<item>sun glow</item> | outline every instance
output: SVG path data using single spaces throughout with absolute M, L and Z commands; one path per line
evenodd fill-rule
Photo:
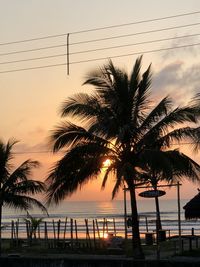
M 103 168 L 108 168 L 111 164 L 111 160 L 110 159 L 106 159 L 103 163 Z
M 107 239 L 108 239 L 108 233 L 106 233 L 100 232 L 100 238 Z

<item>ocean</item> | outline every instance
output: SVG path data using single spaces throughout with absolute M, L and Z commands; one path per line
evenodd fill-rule
M 75 229 L 75 219 L 76 221 L 78 237 L 85 237 L 86 231 L 86 224 L 85 219 L 88 219 L 88 225 L 89 233 L 93 236 L 93 225 L 98 226 L 100 232 L 105 231 L 105 224 L 104 226 L 105 220 L 108 232 L 116 231 L 117 235 L 124 236 L 124 200 L 102 201 L 66 201 L 66 200 L 57 206 L 52 207 L 48 210 L 49 216 L 44 215 L 39 210 L 35 210 L 28 212 L 34 217 L 43 218 L 39 231 L 40 231 L 39 235 L 44 238 L 44 224 L 46 223 L 48 230 L 48 236 L 55 237 L 59 233 L 61 238 L 65 227 L 66 230 L 66 236 L 71 234 L 70 222 L 73 218 L 73 229 Z M 170 234 L 173 235 L 178 234 L 178 223 L 177 200 L 171 199 L 169 200 L 160 198 L 160 206 L 162 225 L 163 229 L 170 230 Z M 18 227 L 18 237 L 26 237 L 26 225 L 24 220 L 27 216 L 26 212 L 13 210 L 8 208 L 4 208 L 2 221 L 4 226 L 2 236 L 6 238 L 11 236 L 11 222 L 14 222 L 15 227 Z M 156 227 L 156 219 L 155 204 L 153 199 L 146 200 L 137 200 L 141 233 L 144 233 L 148 231 L 155 231 Z M 191 234 L 191 229 L 194 228 L 194 234 L 200 234 L 200 222 L 195 220 L 189 221 L 185 221 L 183 207 L 189 200 L 181 200 L 181 230 L 183 235 Z M 130 204 L 127 200 L 127 212 L 130 216 Z M 130 233 L 130 228 L 127 229 Z

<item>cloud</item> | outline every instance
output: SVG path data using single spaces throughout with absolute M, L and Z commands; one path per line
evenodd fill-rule
M 176 47 L 187 46 L 185 47 L 184 47 L 176 49 L 172 49 L 168 50 L 164 53 L 162 55 L 163 60 L 167 60 L 168 59 L 173 58 L 178 55 L 177 54 L 186 56 L 186 55 L 191 57 L 191 56 L 195 57 L 199 55 L 199 45 L 190 46 L 190 45 L 197 44 L 199 43 L 200 39 L 196 36 L 190 36 L 192 37 L 174 39 L 168 47 Z M 189 32 L 186 33 L 181 35 L 184 36 L 188 36 L 193 35 Z M 176 35 L 175 37 L 177 37 Z
M 50 150 L 48 145 L 45 139 L 44 142 L 41 142 L 34 145 L 32 145 L 25 143 L 20 142 L 15 145 L 15 152 L 18 153 L 32 153 L 32 152 L 34 153 L 39 152 L 48 151 Z
M 185 67 L 185 63 L 182 61 L 175 61 L 165 66 L 153 76 L 152 87 L 154 93 L 156 97 L 160 99 L 168 95 L 173 98 L 176 104 L 177 105 L 181 104 L 182 105 L 187 103 L 196 93 L 200 92 L 200 64 L 196 64 L 191 66 Z

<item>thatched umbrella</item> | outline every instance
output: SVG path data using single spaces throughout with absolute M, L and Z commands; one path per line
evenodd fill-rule
M 198 189 L 199 193 L 186 204 L 186 205 L 182 208 L 185 209 L 185 218 L 190 220 L 191 219 L 196 219 L 200 218 L 200 189 Z

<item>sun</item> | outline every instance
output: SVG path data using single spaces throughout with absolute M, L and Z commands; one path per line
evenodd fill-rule
M 103 163 L 103 168 L 108 168 L 111 164 L 111 160 L 110 159 L 106 159 Z

